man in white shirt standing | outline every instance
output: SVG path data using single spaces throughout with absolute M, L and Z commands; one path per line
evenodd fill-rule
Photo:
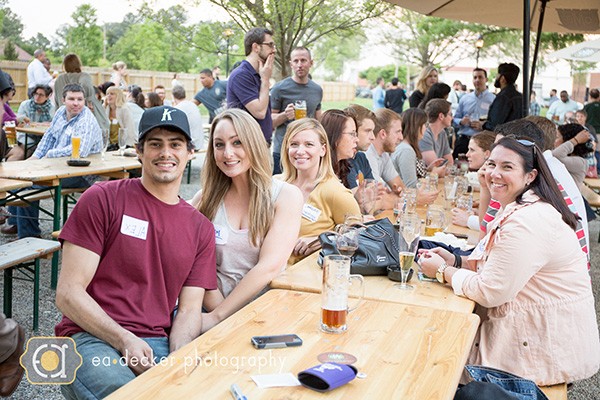
M 48 85 L 52 81 L 52 77 L 49 73 L 44 66 L 43 62 L 46 58 L 46 54 L 44 50 L 38 48 L 34 53 L 34 58 L 27 68 L 28 86 L 28 97 L 31 98 L 32 96 L 33 89 L 37 84 Z
M 192 141 L 196 150 L 202 149 L 204 140 L 202 117 L 197 105 L 193 102 L 189 100 L 186 100 L 186 94 L 185 89 L 181 86 L 174 86 L 172 89 L 173 103 L 173 107 L 182 110 L 186 115 L 188 119 Z

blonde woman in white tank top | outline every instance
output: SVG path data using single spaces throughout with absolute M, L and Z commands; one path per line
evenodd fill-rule
M 191 202 L 195 206 L 215 224 L 217 248 L 217 269 L 219 289 L 205 292 L 204 307 L 208 312 L 203 314 L 202 331 L 206 331 L 250 302 L 282 271 L 298 237 L 303 199 L 298 187 L 282 182 L 273 183 L 271 159 L 266 142 L 258 124 L 247 112 L 237 109 L 231 109 L 223 112 L 213 121 L 205 163 L 202 172 L 202 190 L 195 195 Z

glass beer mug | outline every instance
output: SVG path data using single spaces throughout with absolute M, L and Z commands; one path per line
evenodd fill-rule
M 446 227 L 446 218 L 445 213 L 443 208 L 437 205 L 430 205 L 427 210 L 426 215 L 425 236 L 434 236 L 436 232 L 443 232 Z
M 324 258 L 323 267 L 323 280 L 320 329 L 325 332 L 330 333 L 342 333 L 347 330 L 347 314 L 356 308 L 364 294 L 364 278 L 360 275 L 350 275 L 350 257 L 339 255 L 329 255 Z M 360 281 L 361 294 L 358 299 L 355 307 L 349 309 L 348 302 L 348 292 L 350 281 L 353 279 Z

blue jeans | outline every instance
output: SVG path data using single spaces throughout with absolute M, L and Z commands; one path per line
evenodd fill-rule
M 274 151 L 273 156 L 273 175 L 281 174 L 282 173 L 281 166 L 280 153 L 275 153 Z
M 136 377 L 132 370 L 121 362 L 121 353 L 105 342 L 86 332 L 82 332 L 71 336 L 76 344 L 77 351 L 82 357 L 82 365 L 77 371 L 73 384 L 61 386 L 62 395 L 68 400 L 83 399 L 100 399 L 107 396 Z M 141 338 L 152 347 L 155 363 L 168 356 L 169 352 L 168 337 L 158 338 Z M 113 360 L 118 360 L 114 365 Z
M 8 212 L 15 217 L 8 218 L 7 225 L 16 225 L 18 230 L 18 237 L 22 238 L 41 235 L 41 231 L 39 225 L 39 201 L 31 202 L 32 205 L 24 207 L 8 206 Z M 62 188 L 86 188 L 90 186 L 89 182 L 84 176 L 61 179 Z M 45 186 L 33 185 L 26 190 L 45 188 Z
M 533 381 L 516 376 L 507 372 L 488 367 L 468 365 L 464 366 L 475 381 L 468 384 L 459 389 L 455 396 L 455 400 L 495 399 L 500 400 L 506 399 L 523 400 L 548 400 L 544 393 L 541 391 Z

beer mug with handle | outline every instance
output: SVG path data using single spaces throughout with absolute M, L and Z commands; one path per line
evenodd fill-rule
M 362 275 L 350 275 L 350 257 L 339 255 L 329 255 L 324 258 L 323 267 L 323 276 L 321 318 L 320 328 L 325 332 L 330 333 L 342 333 L 347 330 L 347 314 L 357 307 L 364 294 L 364 280 Z M 360 285 L 361 293 L 354 308 L 349 308 L 348 302 L 349 286 L 351 279 L 360 280 Z

